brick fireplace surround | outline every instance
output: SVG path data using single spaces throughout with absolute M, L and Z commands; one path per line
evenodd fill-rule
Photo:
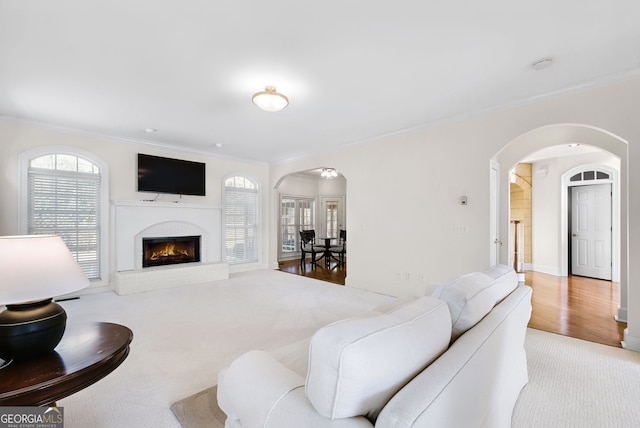
M 113 201 L 112 206 L 115 232 L 116 292 L 121 295 L 170 288 L 228 278 L 228 264 L 222 261 L 222 210 L 220 205 L 183 203 L 138 201 Z M 142 268 L 143 238 L 188 236 L 197 235 L 201 236 L 201 262 Z

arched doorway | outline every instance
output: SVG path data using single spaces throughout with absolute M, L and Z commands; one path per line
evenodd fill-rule
M 346 178 L 334 168 L 321 167 L 288 174 L 280 178 L 274 187 L 277 208 L 276 221 L 276 228 L 278 235 L 277 261 L 279 269 L 285 271 L 344 285 L 347 267 L 338 265 L 335 259 L 327 257 L 329 263 L 319 262 L 312 265 L 308 253 L 305 262 L 301 262 L 300 230 L 314 230 L 316 237 L 316 243 L 319 248 L 329 240 L 331 246 L 340 245 L 340 230 L 346 230 Z
M 620 300 L 617 319 L 622 321 L 626 321 L 627 295 L 627 226 L 627 217 L 626 210 L 628 205 L 627 194 L 627 142 L 620 138 L 604 130 L 590 126 L 578 124 L 556 124 L 535 129 L 514 139 L 504 146 L 498 154 L 493 159 L 494 163 L 499 165 L 499 177 L 498 181 L 499 203 L 497 218 L 499 234 L 507 244 L 509 231 L 509 194 L 510 172 L 520 160 L 524 159 L 532 153 L 550 147 L 564 144 L 575 143 L 596 147 L 617 156 L 621 160 L 620 164 L 619 179 L 620 197 L 619 204 L 620 210 L 617 221 L 620 227 L 620 238 L 615 250 L 619 255 Z M 500 263 L 507 263 L 512 250 L 508 244 L 498 248 Z M 561 224 L 565 224 L 566 214 L 559 212 L 550 214 L 556 216 L 558 227 L 558 234 L 562 237 L 562 229 Z M 560 250 L 559 254 L 567 255 L 565 250 Z

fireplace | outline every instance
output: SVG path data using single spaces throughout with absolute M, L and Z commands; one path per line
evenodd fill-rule
M 142 267 L 149 267 L 185 263 L 200 262 L 200 236 L 181 236 L 179 237 L 164 237 L 142 238 L 143 247 L 142 256 Z

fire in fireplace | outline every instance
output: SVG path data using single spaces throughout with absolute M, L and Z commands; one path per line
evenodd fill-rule
M 179 237 L 165 237 L 143 238 L 143 258 L 142 262 L 143 268 L 147 267 L 196 262 L 200 262 L 200 236 L 183 236 Z

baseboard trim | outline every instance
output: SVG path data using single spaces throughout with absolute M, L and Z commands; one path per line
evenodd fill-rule
M 625 349 L 633 351 L 640 352 L 640 337 L 634 336 L 633 336 L 629 333 L 629 329 L 628 328 L 624 330 L 624 339 L 622 342 L 622 347 Z
M 615 317 L 616 321 L 621 322 L 627 322 L 627 317 L 628 311 L 627 313 L 627 308 L 619 307 L 617 313 Z
M 540 265 L 533 264 L 531 270 L 538 272 L 556 276 L 562 276 L 559 268 Z

